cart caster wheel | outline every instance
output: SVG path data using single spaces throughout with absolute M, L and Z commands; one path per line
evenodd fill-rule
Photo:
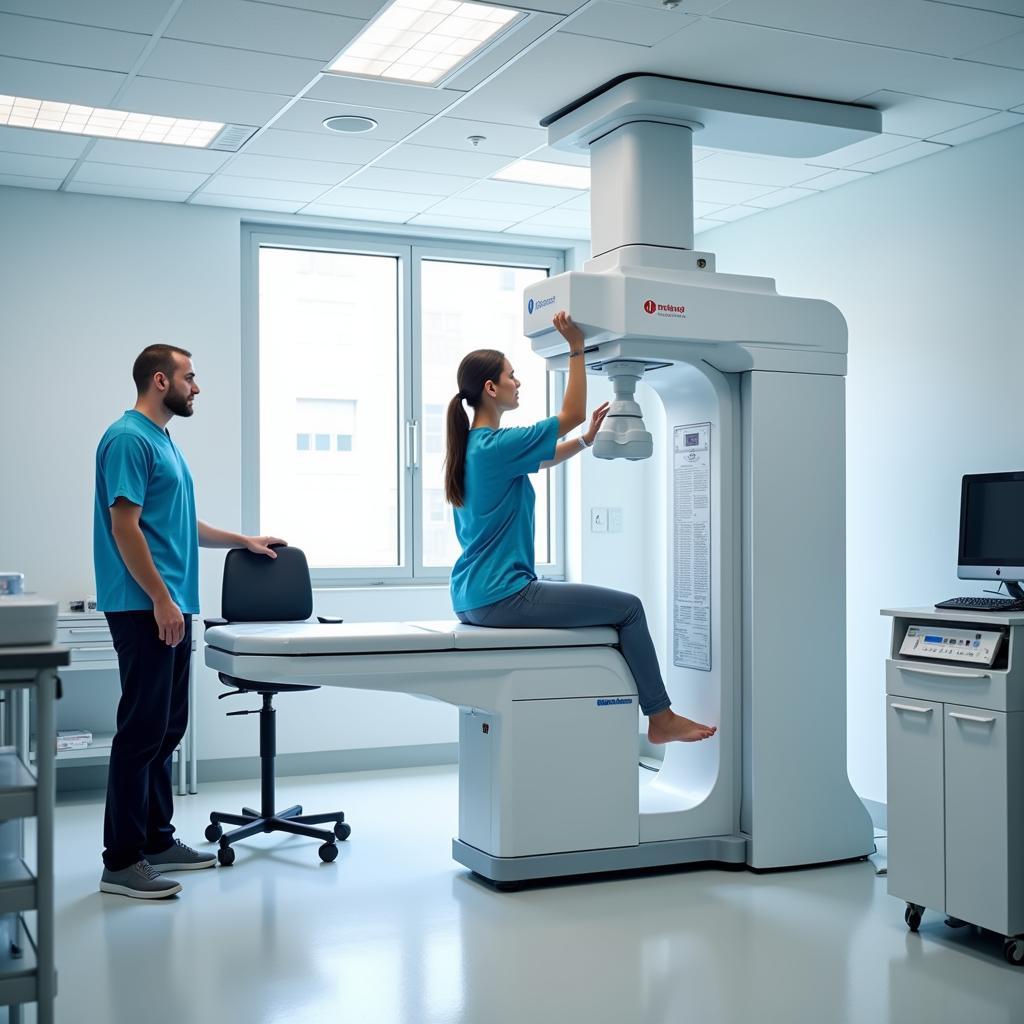
M 496 891 L 503 893 L 510 893 L 522 891 L 522 884 L 519 882 L 494 882 L 493 884 Z
M 348 839 L 351 834 L 351 828 L 346 822 L 337 822 L 334 828 L 334 834 L 339 841 L 344 841 Z
M 335 843 L 329 842 L 323 844 L 318 851 L 320 859 L 325 863 L 331 863 L 338 857 L 338 848 Z
M 1009 938 L 1005 940 L 1003 952 L 1007 962 L 1015 966 L 1019 966 L 1024 965 L 1024 938 Z
M 223 834 L 223 829 L 221 825 L 216 823 L 212 823 L 205 829 L 205 837 L 210 842 L 215 842 L 220 839 Z
M 236 855 L 234 850 L 230 847 L 221 847 L 218 851 L 217 857 L 220 865 L 225 867 L 230 866 L 234 863 Z
M 951 929 L 957 929 L 967 927 L 969 926 L 969 922 L 948 915 L 945 919 L 944 924 Z
M 923 908 L 915 904 L 908 904 L 906 908 L 904 917 L 909 930 L 913 932 L 918 932 L 922 918 Z

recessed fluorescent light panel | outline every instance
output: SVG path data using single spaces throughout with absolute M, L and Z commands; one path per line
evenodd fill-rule
M 159 116 L 28 98 L 0 95 L 0 125 L 5 125 L 100 137 L 203 148 L 208 147 L 225 126 L 221 123 Z
M 327 69 L 331 72 L 425 85 L 435 85 L 490 43 L 513 23 L 524 16 L 523 12 L 484 4 L 451 0 L 394 0 L 342 53 Z
M 494 174 L 493 178 L 497 179 L 581 190 L 590 189 L 590 171 L 588 167 L 542 161 L 524 159 L 516 161 Z

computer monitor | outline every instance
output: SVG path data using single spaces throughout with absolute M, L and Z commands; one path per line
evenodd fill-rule
M 1007 584 L 1008 591 L 1015 597 L 1024 596 L 1024 591 L 1018 585 L 1024 578 L 1024 471 L 965 475 L 962 480 L 958 572 L 960 579 L 998 580 Z

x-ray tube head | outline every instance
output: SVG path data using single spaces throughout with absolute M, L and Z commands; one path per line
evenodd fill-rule
M 645 363 L 631 360 L 614 360 L 604 365 L 614 390 L 614 398 L 610 404 L 608 413 L 594 441 L 593 452 L 597 458 L 639 460 L 651 457 L 653 450 L 653 441 L 643 422 L 642 411 L 635 399 L 635 386 L 645 373 Z

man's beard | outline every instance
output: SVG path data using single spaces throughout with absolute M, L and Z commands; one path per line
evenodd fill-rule
M 190 396 L 182 396 L 178 394 L 167 394 L 162 401 L 165 408 L 175 415 L 185 417 L 193 415 L 193 409 L 189 403 Z

